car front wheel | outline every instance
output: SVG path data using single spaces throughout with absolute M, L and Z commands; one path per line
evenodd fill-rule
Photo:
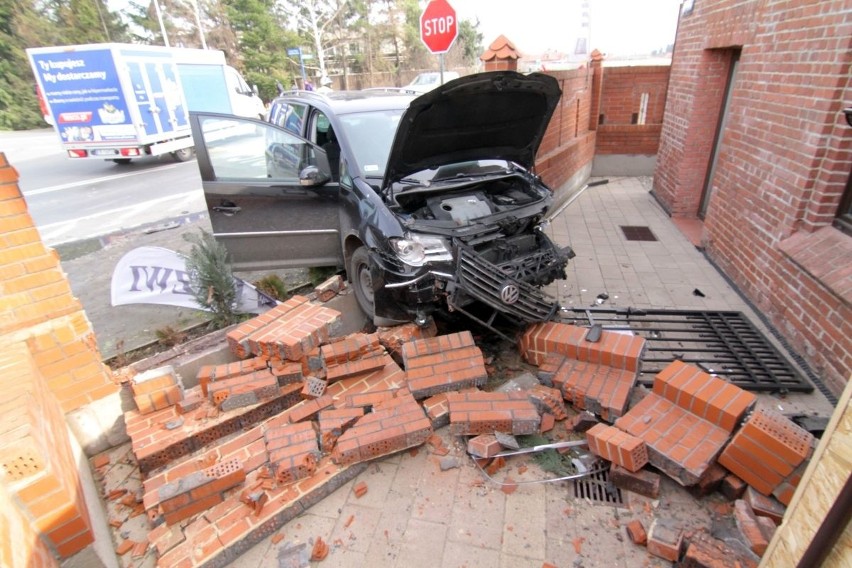
M 370 267 L 370 260 L 368 251 L 366 247 L 360 246 L 353 254 L 350 260 L 349 273 L 358 303 L 364 313 L 371 318 L 374 316 L 374 294 L 372 278 Z

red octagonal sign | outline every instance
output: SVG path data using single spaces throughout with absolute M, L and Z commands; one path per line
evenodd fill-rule
M 421 15 L 420 24 L 421 39 L 433 54 L 445 53 L 450 49 L 458 34 L 458 29 L 455 11 L 446 0 L 431 0 Z

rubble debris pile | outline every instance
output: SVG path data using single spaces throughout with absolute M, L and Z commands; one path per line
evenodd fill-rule
M 813 437 L 775 413 L 755 408 L 755 396 L 678 360 L 654 377 L 653 390 L 628 409 L 644 349 L 644 339 L 604 330 L 596 341 L 586 340 L 588 329 L 553 322 L 531 325 L 518 341 L 523 358 L 540 367 L 532 383 L 495 392 L 480 391 L 489 377 L 483 355 L 469 331 L 438 336 L 413 324 L 335 338 L 340 313 L 296 296 L 264 314 L 234 328 L 226 335 L 236 362 L 200 368 L 197 386 L 184 389 L 173 368 L 165 367 L 133 378 L 130 386 L 140 408 L 125 412 L 127 430 L 144 484 L 140 503 L 152 528 L 146 546 L 153 545 L 160 566 L 226 565 L 366 468 L 368 461 L 428 443 L 445 470 L 460 465 L 434 432 L 447 424 L 452 435 L 465 436 L 466 448 L 489 479 L 506 464 L 505 458 L 540 449 L 519 446 L 515 435 L 549 441 L 540 434 L 563 422 L 557 431 L 578 438 L 553 444 L 550 452 L 572 468 L 565 479 L 600 471 L 600 461 L 588 452 L 579 456 L 560 453 L 587 442 L 592 453 L 611 463 L 611 485 L 655 499 L 660 495 L 660 477 L 648 464 L 702 495 L 717 489 L 730 498 L 746 554 L 761 554 L 784 510 L 781 501 L 791 492 L 813 451 Z M 696 563 L 728 545 L 709 536 L 686 532 L 668 519 L 655 518 L 647 532 L 638 521 L 628 526 L 628 536 L 652 554 L 673 561 L 692 558 Z M 520 486 L 507 475 L 502 488 L 509 495 Z M 315 556 L 324 558 L 329 552 L 326 544 Z

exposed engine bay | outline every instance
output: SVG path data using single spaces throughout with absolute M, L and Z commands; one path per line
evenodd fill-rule
M 405 219 L 416 221 L 439 221 L 436 225 L 444 227 L 453 226 L 460 227 L 468 225 L 473 222 L 496 214 L 505 213 L 537 203 L 541 204 L 540 210 L 523 213 L 543 213 L 549 203 L 549 192 L 530 183 L 526 176 L 513 175 L 495 178 L 483 182 L 453 186 L 412 188 L 394 195 L 398 214 Z

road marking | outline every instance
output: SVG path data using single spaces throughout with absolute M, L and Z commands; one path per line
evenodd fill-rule
M 204 211 L 203 189 L 198 188 L 190 191 L 147 201 L 141 203 L 113 209 L 77 218 L 73 220 L 41 225 L 37 227 L 42 236 L 42 240 L 49 246 L 53 246 L 75 240 L 79 240 L 107 234 L 117 230 L 134 228 L 118 224 L 127 219 L 135 219 L 139 221 L 134 226 L 142 225 L 149 221 L 141 220 L 140 210 L 149 210 L 156 205 L 171 201 L 190 206 L 196 201 L 200 211 L 190 211 L 188 214 Z M 87 226 L 91 228 L 97 226 L 93 234 L 81 235 L 70 234 L 78 225 L 107 215 L 111 221 L 102 225 L 92 223 Z M 156 216 L 162 216 L 163 209 L 156 209 Z M 153 217 L 150 222 L 156 221 Z
M 183 164 L 172 164 L 158 168 L 135 172 L 131 172 L 96 178 L 47 187 L 24 192 L 24 196 L 32 196 L 77 187 L 125 178 L 133 176 L 176 168 Z

